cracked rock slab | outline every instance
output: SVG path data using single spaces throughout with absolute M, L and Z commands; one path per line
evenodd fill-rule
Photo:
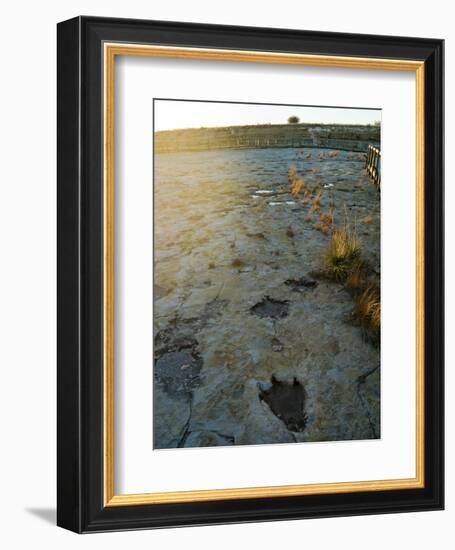
M 155 384 L 154 393 L 153 411 L 154 415 L 154 448 L 158 449 L 177 448 L 181 440 L 184 435 L 191 412 L 191 406 L 188 396 L 176 394 L 170 395 L 166 392 L 157 384 Z
M 348 322 L 353 305 L 352 296 L 338 284 L 315 278 L 327 249 L 328 237 L 313 227 L 319 216 L 304 200 L 304 195 L 291 196 L 287 176 L 289 165 L 294 163 L 308 188 L 322 188 L 321 211 L 326 213 L 334 201 L 337 220 L 342 220 L 345 202 L 351 219 L 356 219 L 364 257 L 380 276 L 380 204 L 377 191 L 364 171 L 364 159 L 341 151 L 336 158 L 318 158 L 319 149 L 261 150 L 224 151 L 228 163 L 215 152 L 156 155 L 156 212 L 154 342 L 155 443 L 159 440 L 157 447 L 243 445 L 371 439 L 380 435 L 380 388 L 379 369 L 359 385 L 358 378 L 378 365 L 381 353 L 363 338 L 360 328 Z M 294 376 L 305 390 L 305 398 L 295 395 L 296 401 L 304 401 L 303 412 L 309 417 L 303 431 L 291 431 L 259 394 L 271 388 L 272 374 L 280 381 L 292 385 Z M 270 206 L 270 194 L 280 194 L 280 205 Z M 241 260 L 242 269 L 232 269 L 235 259 Z M 273 404 L 275 411 L 282 416 L 281 406 Z M 269 399 L 279 401 L 275 390 Z
M 180 351 L 173 351 L 162 354 L 156 361 L 154 374 L 155 380 L 161 384 L 168 393 L 187 393 L 196 387 L 201 383 L 199 375 L 202 365 L 202 359 L 193 351 L 184 350 Z

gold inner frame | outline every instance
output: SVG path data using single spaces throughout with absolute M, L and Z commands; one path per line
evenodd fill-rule
M 266 52 L 178 47 L 116 43 L 104 43 L 103 55 L 104 73 L 103 89 L 104 135 L 103 163 L 104 167 L 104 256 L 103 260 L 104 276 L 103 317 L 104 329 L 104 506 L 115 506 L 275 497 L 419 488 L 424 487 L 424 61 L 416 61 Z M 349 68 L 412 71 L 416 78 L 416 398 L 416 476 L 412 478 L 366 481 L 275 486 L 116 495 L 114 491 L 114 414 L 115 410 L 114 401 L 114 293 L 114 140 L 114 81 L 115 59 L 117 55 L 168 57 L 174 58 L 267 63 Z

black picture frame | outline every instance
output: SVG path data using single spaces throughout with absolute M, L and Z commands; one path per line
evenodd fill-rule
M 444 500 L 444 386 L 443 357 L 444 349 L 443 124 L 443 87 L 444 45 L 442 40 L 302 31 L 90 17 L 78 17 L 58 24 L 58 200 L 58 250 L 58 466 L 57 525 L 79 533 L 149 528 L 357 515 L 442 509 Z M 425 246 L 424 290 L 425 484 L 423 488 L 329 494 L 108 507 L 104 505 L 103 420 L 103 194 L 102 177 L 103 171 L 102 46 L 103 42 L 149 43 L 155 44 L 341 56 L 424 61 L 425 73 L 424 186 Z

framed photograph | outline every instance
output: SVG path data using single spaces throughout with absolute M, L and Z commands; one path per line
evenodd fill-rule
M 83 17 L 58 24 L 58 525 L 76 532 L 85 532 L 443 509 L 443 44 L 441 40 Z

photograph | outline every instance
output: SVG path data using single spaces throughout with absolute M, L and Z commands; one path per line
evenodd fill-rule
M 306 8 L 304 28 L 292 28 L 297 11 L 279 28 L 280 9 L 261 27 L 262 6 L 251 10 L 243 3 L 241 20 L 189 21 L 182 9 L 173 10 L 176 19 L 142 18 L 79 16 L 63 19 L 57 24 L 57 150 L 57 292 L 56 297 L 57 389 L 57 526 L 76 533 L 113 532 L 205 526 L 213 547 L 213 525 L 260 523 L 261 533 L 267 522 L 332 518 L 342 527 L 344 518 L 381 514 L 390 527 L 392 514 L 444 510 L 444 40 L 431 32 L 424 38 L 431 16 L 425 11 L 420 31 L 399 7 L 367 17 L 364 11 L 343 9 L 332 24 L 311 24 Z M 28 278 L 30 265 L 45 265 L 49 257 L 29 258 L 31 230 L 24 226 L 24 244 L 14 250 L 29 265 L 13 272 Z M 402 528 L 425 546 L 432 546 L 417 524 Z M 46 93 L 32 111 L 38 114 L 54 97 Z M 448 532 L 433 513 L 436 528 L 425 533 Z M 32 176 L 31 197 L 43 194 Z M 34 209 L 37 201 L 10 202 Z M 49 212 L 39 208 L 39 218 L 49 223 Z M 315 527 L 311 542 L 320 542 L 321 530 Z M 16 224 L 26 219 L 10 207 Z M 14 345 L 11 366 L 23 347 Z M 21 321 L 24 311 L 11 291 Z M 374 537 L 381 549 L 391 542 Z M 330 542 L 340 544 L 339 527 Z M 53 473 L 53 461 L 41 464 Z M 352 526 L 345 533 L 351 547 Z M 273 544 L 283 544 L 282 531 Z M 365 522 L 366 538 L 373 531 Z
M 286 545 L 325 550 L 448 550 L 455 536 L 455 478 L 449 465 L 455 462 L 455 407 L 444 396 L 455 385 L 455 352 L 450 343 L 455 324 L 455 246 L 449 240 L 455 233 L 455 183 L 455 166 L 450 153 L 455 134 L 450 98 L 455 96 L 455 29 L 448 2 L 341 3 L 261 2 L 71 0 L 40 2 L 22 0 L 3 4 L 2 112 L 1 279 L 2 450 L 1 546 L 7 550 L 130 550 L 283 550 Z
M 155 98 L 153 113 L 153 194 L 154 198 L 153 365 L 153 449 L 165 449 L 369 440 L 381 439 L 381 108 L 334 106 L 289 105 Z

